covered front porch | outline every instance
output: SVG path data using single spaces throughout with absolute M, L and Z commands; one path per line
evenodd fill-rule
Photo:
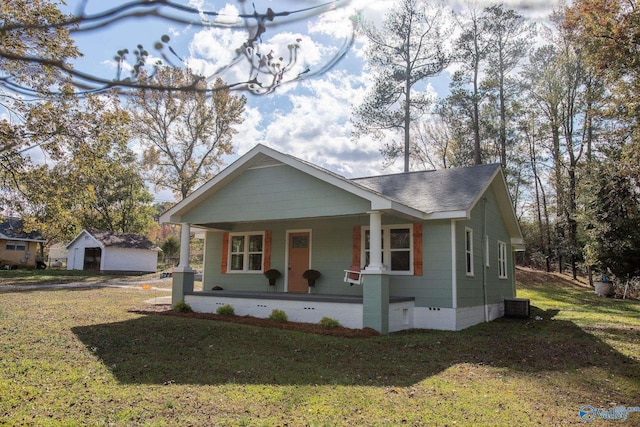
M 290 321 L 316 323 L 325 316 L 335 319 L 347 328 L 372 328 L 384 334 L 413 327 L 413 311 L 415 298 L 405 295 L 401 297 L 390 295 L 390 275 L 382 263 L 381 211 L 370 211 L 363 215 L 336 218 L 280 222 L 253 223 L 249 227 L 268 230 L 261 234 L 253 233 L 258 239 L 256 259 L 260 268 L 249 271 L 234 271 L 232 245 L 235 234 L 213 229 L 205 229 L 205 265 L 203 277 L 203 291 L 195 292 L 193 286 L 194 273 L 189 264 L 189 243 L 191 224 L 182 222 L 180 264 L 173 271 L 172 305 L 184 300 L 194 311 L 215 313 L 218 307 L 228 304 L 232 306 L 236 314 L 267 318 L 274 309 L 284 310 Z M 358 280 L 348 281 L 354 275 L 345 275 L 345 268 L 351 270 L 354 242 L 360 243 L 362 221 L 373 231 L 368 232 L 367 246 L 372 251 L 365 269 L 353 273 Z M 301 288 L 292 286 L 293 278 L 300 277 L 306 268 L 317 268 L 323 272 L 319 286 Z M 276 268 L 283 273 L 276 286 L 268 286 L 264 273 L 270 268 Z M 306 237 L 302 249 L 296 248 L 296 238 L 299 234 Z M 300 260 L 294 260 L 293 250 L 305 251 Z M 360 247 L 356 245 L 357 270 L 360 266 Z M 242 240 L 245 233 L 239 232 L 240 242 L 249 243 L 249 239 Z M 301 232 L 299 222 L 309 227 Z M 196 224 L 198 231 L 204 228 L 202 224 Z M 245 225 L 236 225 L 237 230 Z M 303 267 L 295 268 L 299 262 Z
M 365 302 L 363 296 L 322 294 L 302 294 L 278 292 L 272 292 L 232 291 L 220 290 L 218 291 L 197 291 L 185 292 L 184 300 L 195 312 L 210 313 L 215 313 L 219 306 L 229 305 L 233 307 L 236 315 L 263 318 L 268 318 L 274 309 L 282 310 L 287 314 L 289 321 L 309 323 L 318 323 L 325 316 L 339 321 L 342 326 L 357 329 L 361 329 L 369 325 L 364 324 Z M 414 297 L 388 297 L 388 333 L 413 328 Z

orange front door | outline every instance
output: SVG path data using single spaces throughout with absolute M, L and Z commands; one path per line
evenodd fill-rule
M 289 239 L 288 243 L 289 255 L 288 259 L 289 263 L 288 268 L 288 292 L 308 292 L 308 285 L 306 280 L 302 276 L 305 270 L 309 269 L 310 263 L 310 232 L 296 232 L 289 234 Z

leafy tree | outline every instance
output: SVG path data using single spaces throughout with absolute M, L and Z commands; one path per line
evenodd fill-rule
M 178 238 L 173 235 L 169 235 L 166 239 L 162 244 L 161 247 L 163 254 L 165 260 L 176 258 L 179 255 L 180 245 Z
M 40 92 L 45 91 L 62 80 L 65 75 L 60 68 L 70 59 L 77 58 L 80 54 L 69 34 L 69 28 L 57 26 L 70 18 L 62 14 L 55 3 L 45 0 L 3 0 L 0 4 L 0 78 L 9 89 L 27 88 Z M 26 60 L 29 58 L 37 58 L 40 60 Z M 53 62 L 60 65 L 55 66 Z
M 640 183 L 626 167 L 620 167 L 619 161 L 623 155 L 622 146 L 608 150 L 606 161 L 592 163 L 593 173 L 589 175 L 590 179 L 585 186 L 584 196 L 586 200 L 582 221 L 587 239 L 586 250 L 586 260 L 588 264 L 595 266 L 603 273 L 609 271 L 616 276 L 627 278 L 640 275 L 640 226 Z
M 33 128 L 52 125 L 50 115 L 36 115 L 46 107 L 61 125 L 49 140 L 57 147 L 54 161 L 49 164 L 33 164 L 19 173 L 16 181 L 18 185 L 13 187 L 12 209 L 32 218 L 50 240 L 69 239 L 82 228 L 96 228 L 126 232 L 144 232 L 152 220 L 152 211 L 149 205 L 152 199 L 138 171 L 136 155 L 127 147 L 129 136 L 129 115 L 120 105 L 117 96 L 106 96 L 90 95 L 82 104 L 61 100 L 55 102 L 35 104 L 23 124 L 24 132 L 28 133 Z
M 492 47 L 487 53 L 487 77 L 483 84 L 492 95 L 490 99 L 495 99 L 499 113 L 498 128 L 499 137 L 498 142 L 500 163 L 507 168 L 507 153 L 509 126 L 516 109 L 515 102 L 517 98 L 518 86 L 514 79 L 509 77 L 510 73 L 517 67 L 526 56 L 535 34 L 535 27 L 525 21 L 524 17 L 511 9 L 505 9 L 503 5 L 494 5 L 485 9 L 486 24 L 485 28 L 492 43 Z M 509 142 L 513 143 L 513 139 Z
M 373 87 L 362 104 L 354 110 L 354 123 L 356 136 L 370 134 L 377 139 L 383 139 L 387 130 L 400 131 L 403 135 L 403 144 L 389 144 L 382 151 L 388 159 L 393 160 L 404 152 L 404 170 L 408 172 L 410 160 L 411 123 L 427 111 L 432 101 L 425 92 L 421 92 L 415 87 L 421 82 L 440 73 L 448 64 L 449 59 L 444 45 L 449 30 L 445 27 L 446 17 L 445 10 L 441 4 L 433 6 L 423 0 L 401 0 L 396 8 L 389 13 L 381 30 L 370 23 L 363 24 L 362 31 L 369 43 L 366 53 L 367 58 L 374 75 Z
M 439 169 L 449 167 L 451 152 L 450 146 L 453 142 L 449 127 L 445 121 L 443 115 L 435 113 L 412 123 L 411 154 L 414 161 L 423 169 Z
M 481 87 L 481 73 L 484 69 L 488 54 L 493 47 L 493 40 L 489 37 L 487 17 L 474 9 L 470 9 L 466 17 L 466 21 L 460 24 L 462 32 L 456 41 L 455 52 L 456 62 L 461 65 L 461 69 L 455 73 L 452 82 L 452 100 L 456 100 L 458 104 L 465 105 L 469 115 L 471 131 L 473 136 L 473 142 L 474 164 L 482 164 L 482 154 L 480 114 L 482 100 L 486 95 Z
M 447 133 L 450 137 L 450 143 L 446 144 L 448 153 L 446 156 L 449 159 L 448 164 L 452 167 L 458 167 L 467 166 L 472 163 L 474 156 L 474 140 L 471 123 L 472 123 L 473 108 L 465 89 L 460 88 L 456 80 L 456 74 L 450 86 L 450 95 L 439 101 L 436 107 L 436 113 L 448 129 Z M 444 144 L 440 141 L 440 145 Z
M 45 95 L 54 87 L 58 87 L 61 93 L 66 93 L 65 75 L 60 68 L 47 63 L 54 60 L 59 64 L 68 64 L 69 60 L 79 57 L 80 53 L 70 37 L 68 29 L 56 26 L 68 18 L 59 11 L 56 4 L 45 0 L 8 0 L 0 2 L 0 85 L 3 89 L 0 93 L 0 107 L 7 114 L 0 118 L 0 188 L 7 193 L 19 185 L 19 177 L 24 169 L 29 167 L 30 159 L 23 154 L 30 147 L 47 141 L 55 130 L 54 126 L 39 129 L 32 127 L 26 132 L 22 122 L 29 119 L 28 113 L 35 110 L 27 103 L 24 95 Z M 49 155 L 55 154 L 57 146 L 50 142 L 42 148 Z M 41 108 L 41 114 L 47 114 L 48 103 Z M 31 61 L 27 58 L 40 58 L 44 61 Z M 15 96 L 13 92 L 18 92 L 19 96 Z
M 640 90 L 640 57 L 637 53 L 640 46 L 640 11 L 637 0 L 626 1 L 618 0 L 577 0 L 566 10 L 566 19 L 563 23 L 566 31 L 577 43 L 585 60 L 595 71 L 595 76 L 602 79 L 609 89 L 606 93 L 600 93 L 593 98 L 603 104 L 604 115 L 608 120 L 611 137 L 618 139 L 628 139 L 631 143 L 624 146 L 620 161 L 627 162 L 627 166 L 640 172 Z
M 197 186 L 211 178 L 221 164 L 221 156 L 232 153 L 232 136 L 237 133 L 235 127 L 241 123 L 246 101 L 245 96 L 232 96 L 221 80 L 216 83 L 217 89 L 208 100 L 205 93 L 197 90 L 184 92 L 141 90 L 129 100 L 135 109 L 132 128 L 144 147 L 144 164 L 149 173 L 149 178 L 157 188 L 167 188 L 183 199 Z M 191 72 L 163 66 L 152 79 L 156 84 L 169 86 L 195 80 Z

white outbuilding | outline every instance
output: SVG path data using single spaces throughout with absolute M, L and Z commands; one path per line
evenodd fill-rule
M 155 272 L 157 268 L 157 259 L 160 249 L 144 236 L 137 234 L 106 231 L 90 230 L 84 229 L 66 246 L 68 251 L 67 270 L 84 270 L 106 272 Z

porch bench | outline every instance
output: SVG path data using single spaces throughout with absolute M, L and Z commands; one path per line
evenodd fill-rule
M 363 283 L 363 276 L 362 272 L 358 269 L 359 270 L 344 270 L 345 274 L 344 278 L 344 282 L 349 283 L 352 287 L 355 283 L 355 285 L 362 285 Z

